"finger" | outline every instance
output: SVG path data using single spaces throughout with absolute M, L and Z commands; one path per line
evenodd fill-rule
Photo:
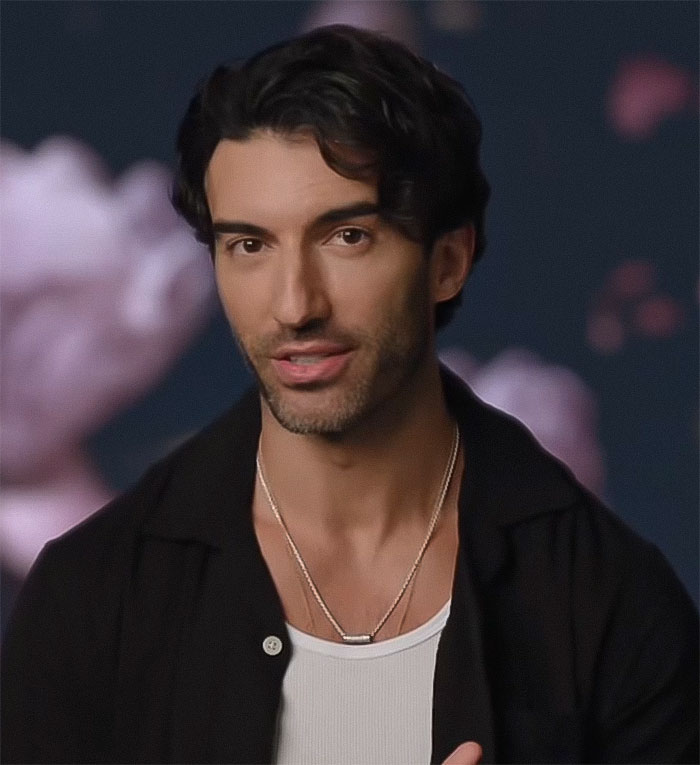
M 477 743 L 473 741 L 469 741 L 462 744 L 455 749 L 444 762 L 443 765 L 477 765 L 480 761 L 482 754 L 482 747 Z

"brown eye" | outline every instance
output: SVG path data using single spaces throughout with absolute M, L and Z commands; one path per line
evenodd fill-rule
M 332 240 L 335 243 L 350 246 L 358 245 L 364 243 L 368 238 L 368 234 L 362 229 L 353 227 L 340 230 L 333 235 Z
M 258 252 L 262 249 L 262 241 L 255 239 L 246 239 L 241 241 L 241 245 L 243 249 L 246 253 L 250 254 Z
M 239 255 L 245 255 L 258 254 L 263 248 L 264 244 L 261 239 L 251 238 L 247 238 L 234 241 L 226 244 L 226 250 L 232 254 Z
M 348 229 L 341 232 L 342 240 L 347 244 L 356 244 L 363 240 L 364 234 L 365 233 L 358 229 Z

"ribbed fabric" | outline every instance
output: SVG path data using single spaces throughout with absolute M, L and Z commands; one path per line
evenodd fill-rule
M 430 762 L 433 679 L 438 640 L 449 615 L 450 601 L 440 611 L 417 629 L 395 638 L 368 645 L 345 645 L 313 637 L 288 626 L 293 647 L 292 658 L 284 678 L 276 760 L 277 765 L 405 765 Z

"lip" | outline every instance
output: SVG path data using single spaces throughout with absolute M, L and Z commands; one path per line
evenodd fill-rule
M 337 343 L 325 341 L 311 341 L 303 343 L 288 343 L 281 346 L 272 354 L 272 358 L 278 360 L 288 359 L 293 356 L 327 356 L 341 354 L 350 350 L 348 346 Z
M 303 345 L 286 346 L 274 354 L 271 361 L 278 377 L 283 384 L 290 386 L 331 383 L 340 377 L 349 363 L 353 351 L 349 348 L 333 344 L 323 343 L 315 343 Z M 302 364 L 292 359 L 296 357 L 313 357 L 310 361 Z

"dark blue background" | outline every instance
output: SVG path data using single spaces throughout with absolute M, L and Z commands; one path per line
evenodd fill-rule
M 651 53 L 698 73 L 698 4 L 663 2 L 489 2 L 481 4 L 482 27 L 469 34 L 436 30 L 426 3 L 408 3 L 421 32 L 422 53 L 465 83 L 485 123 L 484 166 L 494 189 L 488 224 L 489 246 L 470 283 L 463 308 L 441 338 L 441 346 L 461 345 L 483 361 L 509 346 L 524 346 L 575 371 L 595 390 L 601 409 L 601 437 L 608 456 L 608 500 L 620 515 L 663 549 L 697 602 L 698 596 L 698 387 L 697 378 L 698 130 L 697 111 L 667 120 L 649 142 L 625 143 L 605 125 L 605 92 L 621 59 Z M 172 164 L 174 131 L 196 83 L 220 61 L 243 57 L 298 30 L 314 4 L 295 2 L 4 2 L 1 7 L 2 81 L 2 136 L 29 148 L 51 133 L 73 134 L 96 149 L 116 173 L 147 156 Z M 103 429 L 91 444 L 97 462 L 114 487 L 124 487 L 172 442 L 224 410 L 249 381 L 219 313 L 162 385 Z M 684 328 L 669 339 L 634 338 L 621 352 L 606 358 L 585 345 L 585 318 L 590 302 L 610 269 L 626 258 L 648 258 L 657 265 L 660 286 L 685 307 Z

